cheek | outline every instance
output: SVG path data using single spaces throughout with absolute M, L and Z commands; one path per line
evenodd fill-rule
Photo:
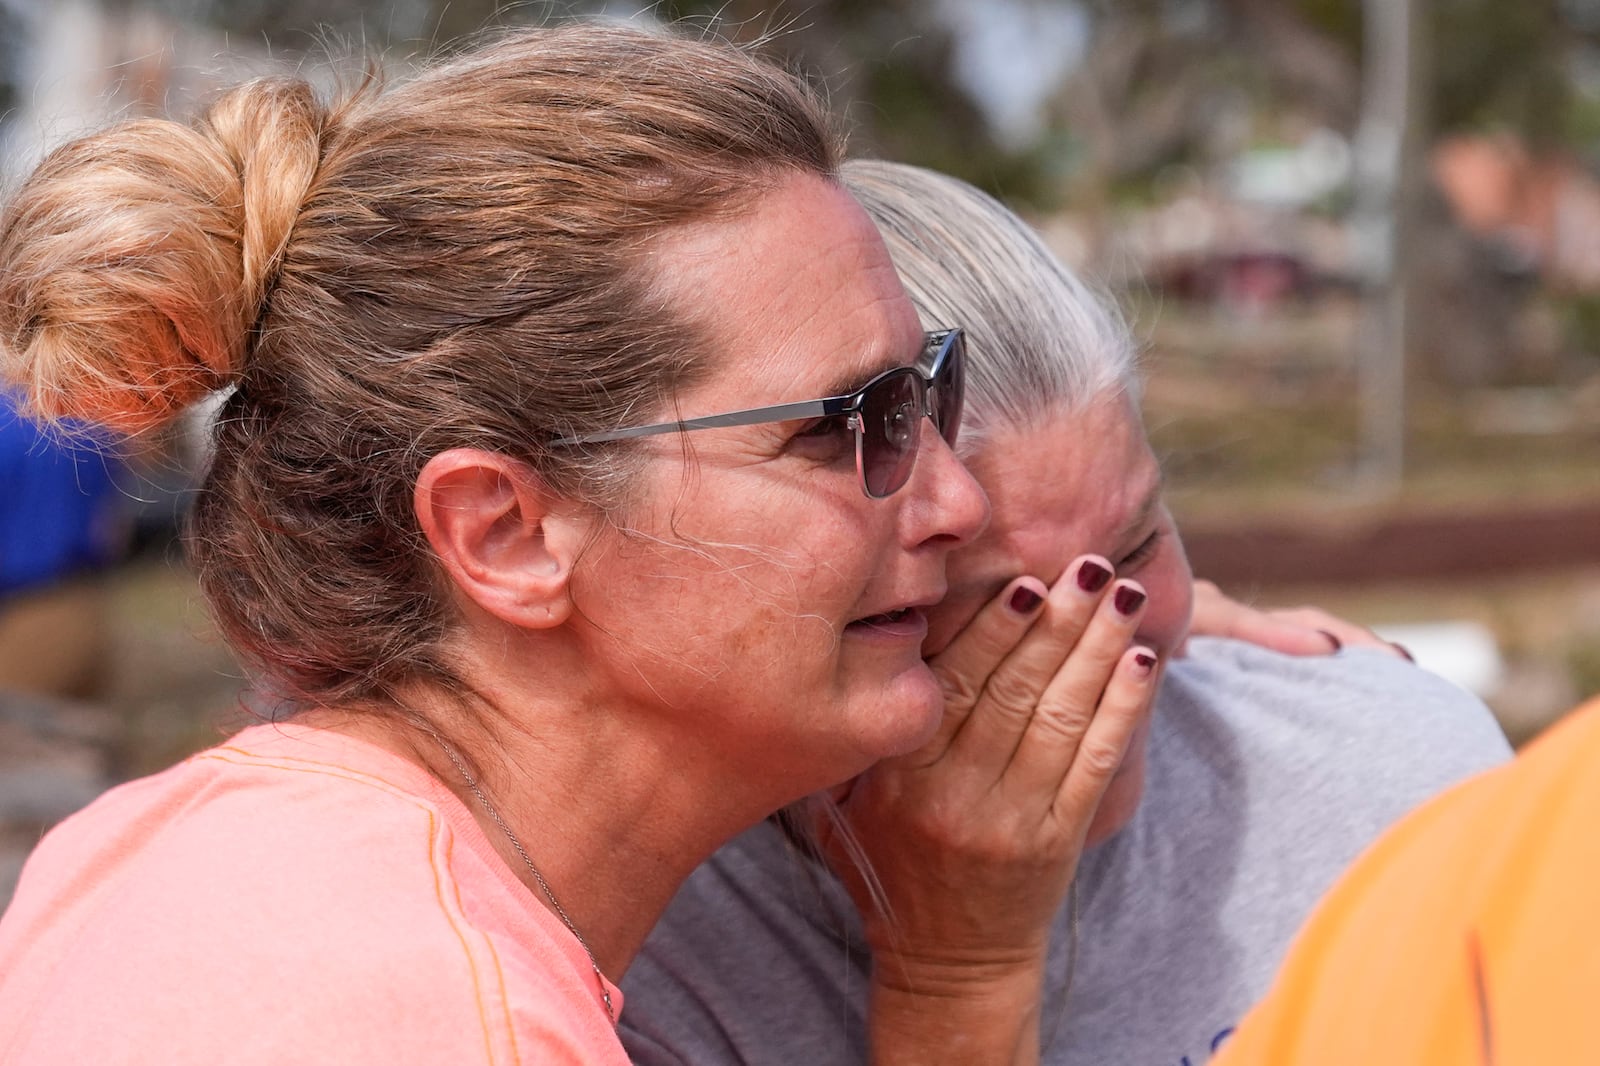
M 713 629 L 746 618 L 768 635 L 795 631 L 778 639 L 824 635 L 832 641 L 837 627 L 851 620 L 875 574 L 887 568 L 887 558 L 894 548 L 893 527 L 884 508 L 857 505 L 854 499 L 837 500 L 817 492 L 797 499 L 796 493 L 742 494 L 733 504 L 691 515 L 682 510 L 669 516 L 655 543 L 664 572 L 646 577 L 680 585 L 692 617 L 702 610 L 727 617 L 706 619 Z
M 1175 652 L 1187 637 L 1193 607 L 1193 578 L 1180 542 L 1175 542 L 1173 548 L 1163 552 L 1158 560 L 1138 575 L 1138 580 L 1145 586 L 1150 598 L 1139 632 L 1140 639 L 1151 644 L 1163 658 Z
M 931 658 L 944 650 L 981 609 L 983 601 L 970 597 L 946 599 L 929 612 L 929 627 L 922 651 L 925 658 Z

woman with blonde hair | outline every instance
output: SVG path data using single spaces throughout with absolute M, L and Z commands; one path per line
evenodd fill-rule
M 740 836 L 690 877 L 628 974 L 625 1038 L 637 1063 L 1164 1063 L 1194 1066 L 1209 1057 L 1266 984 L 1294 928 L 1335 874 L 1390 822 L 1441 787 L 1506 758 L 1508 748 L 1489 712 L 1472 696 L 1378 648 L 1347 645 L 1338 654 L 1300 657 L 1191 633 L 1192 578 L 1140 418 L 1133 342 L 1122 320 L 1051 254 L 1031 228 L 990 197 L 954 179 L 909 166 L 857 160 L 844 166 L 846 183 L 877 223 L 923 321 L 961 320 L 970 338 L 967 421 L 959 450 L 992 501 L 991 526 L 950 558 L 950 595 L 932 612 L 925 652 L 947 688 L 944 724 L 917 751 L 881 762 L 833 797 L 848 837 L 822 821 L 820 854 L 836 872 L 798 859 L 791 838 L 769 823 Z M 1121 642 L 1105 639 L 1118 618 L 1134 644 L 1163 663 L 1159 699 L 1131 734 L 1109 743 L 1100 677 Z M 993 607 L 1021 576 L 1052 583 L 1046 609 L 1026 616 Z M 1219 629 L 1213 591 L 1207 630 Z
M 839 146 L 814 98 L 798 80 L 730 46 L 597 23 L 509 34 L 384 91 L 369 87 L 330 107 L 298 78 L 256 80 L 224 92 L 196 122 L 136 121 L 61 146 L 18 188 L 0 216 L 0 349 L 5 373 L 39 414 L 148 431 L 214 390 L 228 390 L 189 535 L 190 557 L 224 635 L 288 712 L 160 774 L 119 787 L 51 832 L 32 855 L 0 928 L 0 1062 L 33 1063 L 620 1063 L 618 977 L 682 877 L 721 842 L 780 806 L 923 743 L 939 721 L 942 693 L 920 654 L 927 609 L 945 595 L 945 558 L 984 527 L 987 501 L 951 452 L 961 415 L 963 342 L 956 322 L 925 336 L 870 222 L 838 182 Z M 1154 681 L 1128 650 L 1112 684 L 1132 722 Z

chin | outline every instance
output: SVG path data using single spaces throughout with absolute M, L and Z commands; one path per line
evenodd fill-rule
M 863 754 L 869 763 L 915 751 L 931 739 L 941 723 L 944 711 L 943 692 L 931 670 L 919 660 L 915 666 L 893 679 L 869 710 L 868 732 L 861 737 Z

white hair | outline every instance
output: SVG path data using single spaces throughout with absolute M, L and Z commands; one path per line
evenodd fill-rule
M 1084 409 L 1111 389 L 1138 399 L 1135 345 L 1123 318 L 1110 302 L 1099 297 L 1052 254 L 1030 226 L 995 199 L 958 179 L 909 165 L 872 160 L 852 160 L 843 167 L 844 182 L 879 227 L 898 272 L 927 329 L 962 326 L 967 334 L 967 421 L 962 438 L 968 448 L 982 440 L 986 428 L 1026 426 L 1052 411 Z

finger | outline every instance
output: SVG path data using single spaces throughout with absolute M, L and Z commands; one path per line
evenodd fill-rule
M 1255 644 L 1284 654 L 1301 656 L 1324 655 L 1338 650 L 1340 643 L 1336 633 L 1279 612 L 1263 611 L 1229 597 L 1210 581 L 1198 580 L 1194 582 L 1194 608 L 1190 631 L 1192 635 L 1221 637 Z
M 1005 787 L 1022 795 L 1054 796 L 1096 714 L 1116 669 L 1132 643 L 1145 606 L 1145 591 L 1134 581 L 1119 581 L 1100 605 L 1073 652 L 1049 684 L 1005 773 Z
M 1226 632 L 1209 634 L 1250 643 L 1283 654 L 1301 657 L 1327 655 L 1339 650 L 1344 645 L 1337 633 L 1322 626 L 1274 612 L 1263 611 L 1241 606 L 1238 612 L 1231 618 Z
M 1199 635 L 1229 637 L 1243 605 L 1227 595 L 1213 582 L 1196 578 L 1193 582 L 1191 631 Z
M 944 691 L 945 708 L 939 729 L 920 753 L 936 757 L 944 752 L 952 738 L 966 720 L 991 676 L 1027 633 L 1044 606 L 1049 590 L 1040 579 L 1025 576 L 1010 583 L 969 622 L 950 644 L 929 662 Z
M 1124 768 L 1140 731 L 1149 720 L 1159 688 L 1161 665 L 1153 650 L 1136 644 L 1121 657 L 1103 695 L 1100 706 L 1076 750 L 1072 764 L 1059 783 L 1052 812 L 1061 823 L 1086 834 L 1111 783 Z
M 1080 638 L 1111 589 L 1111 565 L 1100 556 L 1085 556 L 1075 561 L 1051 589 L 1041 613 L 1019 643 L 988 676 L 968 717 L 949 743 L 949 755 L 998 779 L 1005 771 L 1034 715 L 1036 706 L 1076 648 Z
M 1319 630 L 1338 642 L 1341 647 L 1364 647 L 1399 655 L 1392 645 L 1367 628 L 1345 620 L 1319 608 L 1311 607 L 1300 607 L 1289 609 L 1280 609 L 1269 612 L 1273 617 L 1287 623 Z

